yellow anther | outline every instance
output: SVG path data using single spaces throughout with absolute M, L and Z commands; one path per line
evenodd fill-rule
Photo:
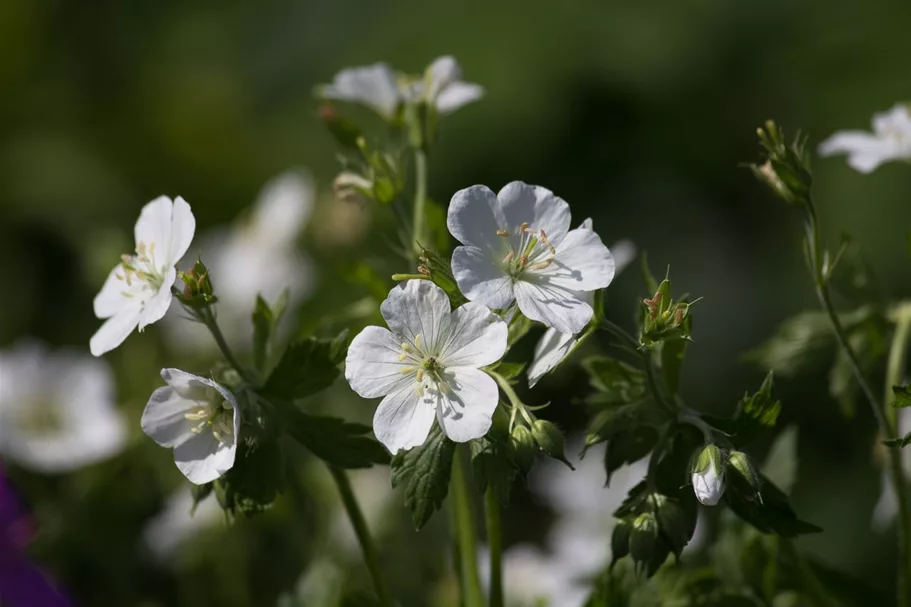
M 421 334 L 417 334 L 415 337 L 414 342 L 415 347 L 419 349 L 421 348 L 421 338 L 422 338 Z
M 524 233 L 528 231 L 529 231 L 527 222 L 523 222 L 520 226 L 519 231 L 520 233 Z
M 397 357 L 399 361 L 403 361 L 407 359 L 408 358 L 408 354 L 406 352 L 402 352 Z
M 506 230 L 499 229 L 495 231 L 497 235 L 503 237 L 508 237 L 510 233 Z
M 416 392 L 420 398 L 424 398 L 423 397 L 425 393 L 424 386 L 421 382 L 417 384 Z
M 132 262 L 132 257 L 126 254 L 122 254 L 121 256 L 121 260 L 124 265 L 128 267 Z
M 411 351 L 411 346 L 407 343 L 403 342 L 401 345 L 402 348 L 406 353 Z
M 418 369 L 417 368 L 413 366 L 404 366 L 400 368 L 399 372 L 402 374 L 409 374 L 414 372 Z
M 424 370 L 420 368 L 417 370 L 416 377 L 418 382 L 422 382 L 424 378 Z
M 537 263 L 529 267 L 529 269 L 536 270 L 545 269 L 550 266 L 554 262 L 553 258 L 549 258 L 544 261 Z

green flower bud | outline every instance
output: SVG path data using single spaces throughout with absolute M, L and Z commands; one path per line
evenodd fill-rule
M 518 468 L 524 472 L 527 472 L 532 468 L 537 450 L 537 446 L 531 432 L 528 427 L 522 425 L 518 425 L 513 428 L 509 438 L 509 452 L 514 462 Z
M 611 566 L 620 559 L 629 554 L 630 550 L 630 538 L 632 529 L 632 525 L 628 519 L 619 519 L 613 530 L 611 538 L 611 545 L 612 559 Z
M 651 513 L 642 513 L 635 520 L 632 525 L 632 529 L 630 533 L 629 548 L 629 553 L 633 560 L 638 564 L 647 564 L 655 554 L 659 538 L 659 526 L 655 516 Z
M 729 466 L 754 489 L 758 491 L 761 484 L 759 476 L 752 465 L 748 457 L 745 453 L 738 451 L 732 451 L 729 455 L 728 460 Z
M 534 421 L 531 431 L 535 441 L 544 453 L 553 458 L 563 462 L 572 469 L 575 469 L 570 462 L 566 459 L 564 451 L 564 439 L 562 433 L 553 423 L 539 419 Z
M 184 305 L 194 308 L 200 308 L 213 304 L 217 301 L 210 278 L 209 271 L 201 259 L 197 259 L 194 265 L 188 270 L 179 272 L 179 276 L 184 285 L 183 290 L 177 293 L 177 297 Z

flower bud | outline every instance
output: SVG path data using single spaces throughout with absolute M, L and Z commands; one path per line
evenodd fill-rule
M 523 425 L 516 425 L 511 432 L 509 439 L 509 452 L 514 462 L 518 468 L 524 472 L 528 472 L 531 468 L 533 464 L 537 449 L 535 441 L 529 428 Z
M 702 504 L 709 506 L 717 505 L 724 493 L 724 466 L 721 451 L 714 444 L 707 444 L 697 457 L 692 470 L 692 483 L 695 495 Z
M 217 299 L 214 294 L 213 287 L 209 275 L 209 271 L 200 258 L 195 263 L 189 270 L 179 272 L 179 276 L 184 285 L 183 289 L 178 295 L 178 299 L 185 305 L 196 308 L 203 307 L 216 303 Z
M 655 554 L 659 537 L 659 528 L 658 523 L 655 517 L 652 513 L 642 513 L 633 522 L 630 534 L 629 547 L 629 554 L 636 563 L 648 563 Z
M 761 483 L 758 475 L 751 463 L 748 457 L 745 453 L 738 451 L 732 451 L 728 458 L 728 462 L 731 468 L 737 472 L 752 488 L 758 491 Z
M 562 434 L 558 428 L 553 424 L 545 420 L 537 419 L 532 425 L 531 431 L 535 441 L 544 453 L 553 458 L 563 462 L 572 469 L 575 469 L 570 462 L 566 459 L 564 451 L 564 439 Z
M 632 525 L 628 519 L 619 519 L 613 530 L 611 538 L 612 566 L 617 561 L 630 553 L 630 538 L 632 529 Z

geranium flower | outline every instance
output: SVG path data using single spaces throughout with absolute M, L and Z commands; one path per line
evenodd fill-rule
M 177 369 L 163 369 L 160 374 L 168 386 L 157 389 L 152 395 L 142 415 L 141 424 L 144 432 L 163 447 L 173 448 L 177 467 L 194 484 L 204 484 L 220 477 L 234 465 L 241 419 L 234 395 L 221 385 L 209 379 L 190 374 Z
M 374 430 L 378 439 L 393 453 L 423 444 L 429 434 L 435 415 L 445 434 L 455 442 L 464 442 L 486 435 L 498 400 L 498 388 L 493 379 L 479 369 L 500 359 L 506 350 L 508 330 L 505 323 L 483 306 L 469 302 L 452 311 L 446 293 L 429 280 L 410 280 L 393 289 L 381 306 L 381 312 L 391 330 L 375 326 L 367 327 L 353 339 L 347 355 L 345 376 L 354 391 L 364 398 L 384 397 L 374 415 Z
M 578 335 L 570 333 L 561 333 L 552 328 L 548 328 L 538 342 L 535 348 L 532 362 L 528 365 L 527 374 L 529 387 L 534 387 L 541 378 L 558 366 L 575 350 L 578 342 Z M 628 266 L 636 254 L 636 249 L 634 244 L 626 239 L 614 244 L 611 248 L 615 263 L 615 275 Z M 593 306 L 594 292 L 585 292 L 582 300 Z M 592 229 L 592 220 L 587 218 L 579 228 L 586 229 Z
M 94 301 L 94 312 L 97 317 L 106 321 L 90 340 L 91 354 L 99 356 L 119 346 L 134 329 L 143 330 L 146 326 L 159 320 L 166 314 L 172 299 L 171 288 L 176 278 L 175 264 L 183 257 L 190 245 L 195 231 L 195 219 L 189 206 L 180 196 L 175 200 L 162 196 L 145 205 L 135 226 L 136 253 L 132 256 L 124 255 L 121 263 L 112 270 Z
M 594 230 L 580 228 L 569 231 L 571 218 L 568 204 L 545 188 L 512 181 L 496 194 L 484 186 L 473 186 L 456 192 L 450 203 L 447 220 L 449 231 L 464 245 L 456 248 L 452 257 L 452 271 L 461 291 L 468 299 L 495 309 L 504 309 L 514 301 L 525 316 L 564 333 L 579 333 L 593 316 L 593 308 L 585 299 L 584 293 L 606 287 L 614 277 L 615 260 Z
M 842 131 L 836 133 L 819 145 L 819 152 L 823 157 L 844 153 L 848 154 L 848 164 L 857 171 L 868 174 L 884 163 L 893 160 L 911 160 L 911 115 L 907 104 L 897 104 L 890 111 L 874 114 L 872 122 L 873 133 L 858 131 Z
M 0 353 L 0 454 L 27 468 L 46 473 L 60 473 L 72 471 L 114 456 L 124 448 L 128 434 L 124 415 L 116 408 L 113 375 L 107 362 L 82 353 L 65 350 L 50 351 L 35 342 L 21 344 Z
M 442 56 L 433 61 L 420 79 L 403 74 L 398 74 L 387 64 L 382 62 L 371 65 L 344 69 L 335 75 L 332 83 L 318 88 L 318 93 L 322 98 L 358 103 L 370 108 L 388 121 L 392 121 L 398 116 L 401 105 L 407 102 L 424 101 L 433 106 L 441 114 L 450 114 L 465 105 L 481 98 L 485 92 L 480 85 L 463 82 L 461 68 L 453 56 Z

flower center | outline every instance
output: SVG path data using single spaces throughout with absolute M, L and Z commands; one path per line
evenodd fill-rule
M 233 444 L 234 436 L 233 420 L 234 416 L 233 405 L 213 389 L 213 393 L 208 401 L 197 401 L 198 406 L 190 411 L 184 414 L 184 418 L 190 421 L 198 423 L 189 429 L 195 434 L 201 434 L 206 431 L 210 431 L 214 439 L 222 444 Z
M 121 265 L 122 273 L 114 274 L 117 279 L 125 282 L 127 288 L 121 293 L 126 297 L 133 297 L 135 293 L 130 290 L 136 282 L 148 287 L 153 292 L 158 291 L 164 283 L 165 277 L 164 269 L 159 267 L 155 258 L 156 242 L 151 242 L 148 246 L 143 242 L 138 242 L 136 249 L 136 254 L 131 256 L 124 254 L 121 258 Z
M 63 431 L 65 424 L 63 415 L 58 407 L 48 399 L 39 398 L 31 401 L 21 408 L 16 416 L 17 427 L 24 435 L 45 436 L 57 434 Z
M 449 385 L 443 375 L 445 368 L 438 359 L 437 355 L 432 354 L 423 343 L 422 337 L 419 333 L 415 338 L 413 343 L 403 342 L 401 346 L 401 351 L 397 358 L 401 361 L 412 363 L 401 367 L 400 372 L 404 374 L 414 374 L 417 385 L 416 390 L 419 396 L 423 397 L 426 390 L 449 391 Z
M 515 280 L 528 271 L 542 270 L 550 266 L 554 261 L 556 254 L 555 248 L 548 239 L 546 232 L 542 229 L 530 228 L 527 223 L 522 223 L 513 235 L 507 230 L 497 230 L 497 235 L 507 239 L 506 254 L 502 261 L 505 272 Z M 518 236 L 517 240 L 511 236 Z

